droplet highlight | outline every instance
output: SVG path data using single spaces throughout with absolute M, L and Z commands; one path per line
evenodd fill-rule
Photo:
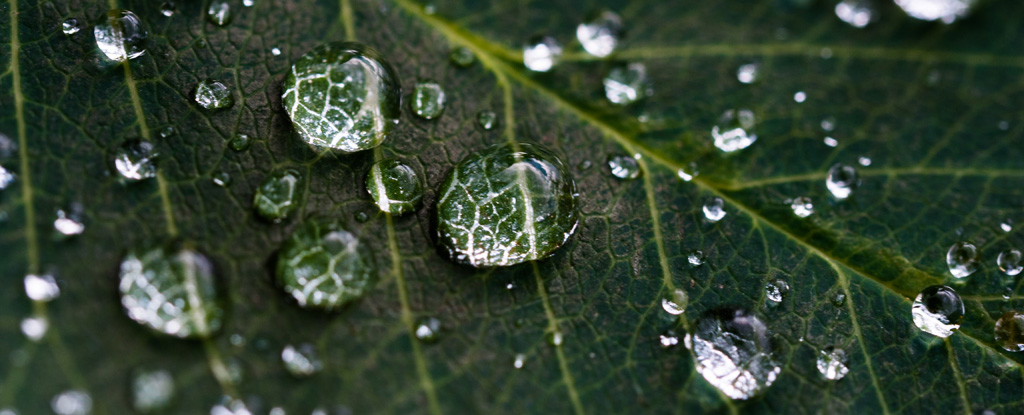
M 826 379 L 835 381 L 843 378 L 849 372 L 848 359 L 845 350 L 829 346 L 820 351 L 818 355 L 816 365 L 818 370 Z
M 859 175 L 854 167 L 840 163 L 837 163 L 830 168 L 826 180 L 826 187 L 836 200 L 842 200 L 847 199 L 855 189 L 859 187 L 860 183 Z
M 439 117 L 444 111 L 446 100 L 446 95 L 443 89 L 438 83 L 431 81 L 421 81 L 416 84 L 410 104 L 414 114 L 423 119 L 433 119 Z
M 561 45 L 552 37 L 548 36 L 539 36 L 531 39 L 523 49 L 523 62 L 527 69 L 538 72 L 547 72 L 555 66 L 562 53 Z
M 702 208 L 705 217 L 708 221 L 713 223 L 719 221 L 726 216 L 727 213 L 724 208 L 724 200 L 718 197 L 712 197 L 706 200 Z
M 607 163 L 612 175 L 619 179 L 628 180 L 632 180 L 640 177 L 642 173 L 638 161 L 632 156 L 618 154 L 609 156 Z
M 972 242 L 961 241 L 952 245 L 947 252 L 946 261 L 949 271 L 955 278 L 964 278 L 970 275 L 976 271 L 978 267 L 978 251 L 976 246 Z
M 213 80 L 203 80 L 197 84 L 194 94 L 194 99 L 197 104 L 203 108 L 209 110 L 226 108 L 233 105 L 234 99 L 229 88 L 221 82 Z
M 315 346 L 309 343 L 305 343 L 298 346 L 288 345 L 281 351 L 281 359 L 287 371 L 292 375 L 298 377 L 306 377 L 314 375 L 322 369 L 322 363 L 318 356 Z
M 577 38 L 584 49 L 590 54 L 596 57 L 602 58 L 611 54 L 615 49 L 624 32 L 621 17 L 616 13 L 606 10 L 602 10 L 589 14 L 583 23 L 579 24 L 576 31 Z
M 225 26 L 230 23 L 233 17 L 230 3 L 225 0 L 212 0 L 208 8 L 206 15 L 209 22 L 219 26 Z
M 155 177 L 157 172 L 155 161 L 159 154 L 155 150 L 153 144 L 147 141 L 132 140 L 125 143 L 120 147 L 115 155 L 114 162 L 115 168 L 122 178 L 131 181 L 138 181 Z
M 757 135 L 751 132 L 756 123 L 755 114 L 748 109 L 730 110 L 724 112 L 720 118 L 718 124 L 713 127 L 711 133 L 714 140 L 714 145 L 722 151 L 728 153 L 744 149 L 753 144 L 757 139 Z
M 641 63 L 631 63 L 624 66 L 618 66 L 611 69 L 608 75 L 604 78 L 603 82 L 606 98 L 612 103 L 618 105 L 628 105 L 646 97 L 649 89 L 649 83 L 645 65 Z
M 925 288 L 915 299 L 912 306 L 912 315 L 914 323 L 921 331 L 940 337 L 948 337 L 958 330 L 965 313 L 964 305 L 958 293 L 950 287 L 936 285 Z
M 997 264 L 1001 271 L 1002 271 L 1008 276 L 1015 276 L 1021 273 L 1024 269 L 1024 265 L 1022 265 L 1022 252 L 1016 249 L 1009 249 L 1001 252 L 997 258 Z

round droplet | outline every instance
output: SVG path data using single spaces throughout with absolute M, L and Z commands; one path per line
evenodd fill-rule
M 912 307 L 913 321 L 918 328 L 927 333 L 940 337 L 948 337 L 959 328 L 965 313 L 964 305 L 959 295 L 951 287 L 936 285 L 925 288 L 916 298 Z
M 496 112 L 486 110 L 480 111 L 477 115 L 477 122 L 479 126 L 485 130 L 492 130 L 497 126 L 498 122 L 498 118 Z
M 820 123 L 822 130 L 826 132 L 830 132 L 834 130 L 836 121 L 835 117 L 829 116 L 822 120 Z
M 696 267 L 702 265 L 705 261 L 705 256 L 703 252 L 699 250 L 693 250 L 687 257 L 688 262 L 692 267 Z
M 1024 265 L 1022 265 L 1022 253 L 1016 249 L 1009 249 L 1000 253 L 997 259 L 997 264 L 1004 273 L 1009 276 L 1015 276 L 1021 273 L 1024 269 Z
M 322 363 L 318 356 L 315 346 L 308 343 L 304 343 L 297 347 L 288 344 L 281 352 L 281 359 L 287 371 L 292 375 L 298 377 L 307 377 L 319 372 L 322 368 Z
M 445 107 L 446 97 L 444 90 L 438 83 L 431 81 L 421 81 L 416 84 L 410 104 L 414 114 L 425 119 L 433 119 L 439 117 L 442 113 Z
M 169 407 L 175 392 L 175 386 L 173 378 L 169 372 L 164 370 L 157 370 L 157 371 L 137 373 L 132 380 L 131 386 L 132 392 L 132 401 L 134 409 L 141 414 L 149 414 L 158 413 Z
M 67 35 L 71 35 L 76 33 L 80 31 L 81 25 L 77 18 L 72 17 L 65 19 L 62 23 L 62 29 L 63 33 Z
M 673 330 L 668 330 L 667 332 L 659 336 L 659 342 L 663 348 L 667 348 L 675 346 L 679 343 L 679 337 Z
M 354 217 L 358 223 L 364 223 L 368 221 L 371 217 L 368 213 L 364 211 L 360 211 L 355 214 Z
M 583 160 L 577 164 L 576 169 L 582 171 L 587 170 L 591 168 L 593 164 L 590 160 Z
M 207 20 L 218 26 L 224 26 L 230 23 L 233 15 L 229 2 L 225 0 L 212 0 L 207 10 Z
M 464 68 L 468 67 L 474 63 L 476 58 L 473 52 L 468 48 L 459 46 L 453 49 L 452 50 L 449 56 L 450 61 L 457 66 Z
M 605 94 L 607 98 L 611 103 L 619 105 L 627 105 L 637 101 L 646 97 L 649 87 L 649 83 L 645 65 L 641 63 L 631 63 L 627 65 L 614 67 L 604 79 Z
M 270 51 L 273 56 L 280 56 L 282 53 L 281 49 L 277 47 L 273 47 Z
M 300 306 L 330 310 L 340 307 L 363 296 L 371 287 L 376 271 L 369 248 L 352 233 L 346 230 L 337 222 L 308 221 L 294 232 L 284 244 L 279 253 L 276 274 L 279 283 L 288 294 L 297 300 Z
M 578 25 L 576 32 L 577 38 L 584 49 L 590 54 L 596 57 L 605 57 L 611 54 L 614 50 L 623 34 L 623 26 L 620 16 L 613 12 L 607 10 L 603 10 L 592 13 L 586 17 L 585 21 Z
M 807 97 L 806 93 L 803 91 L 799 91 L 794 94 L 794 101 L 798 103 L 802 103 L 806 101 Z
M 231 176 L 226 172 L 221 172 L 215 173 L 212 180 L 214 184 L 220 187 L 225 187 L 231 184 Z
M 220 304 L 212 264 L 205 256 L 191 249 L 168 245 L 149 249 L 129 252 L 120 263 L 119 288 L 122 305 L 131 319 L 158 332 L 182 338 L 208 338 L 221 327 L 224 311 Z
M 59 236 L 64 237 L 68 237 L 78 235 L 84 232 L 85 228 L 83 217 L 84 215 L 82 206 L 77 203 L 71 203 L 68 207 L 57 210 L 53 225 Z
M 674 289 L 670 296 L 662 299 L 662 308 L 671 315 L 680 315 L 684 313 L 687 306 L 689 298 L 686 292 L 680 289 Z
M 91 397 L 87 392 L 79 390 L 69 390 L 56 395 L 51 401 L 51 408 L 56 415 L 87 415 L 91 414 L 93 406 L 93 401 Z
M 1003 297 L 1004 301 L 1008 301 L 1012 298 L 1013 294 L 1013 289 L 1010 287 L 1005 287 L 1003 291 Z
M 838 142 L 835 138 L 826 136 L 823 140 L 824 144 L 828 146 L 829 147 L 833 147 L 833 148 L 838 146 Z
M 970 242 L 961 241 L 952 245 L 947 252 L 946 261 L 950 273 L 956 278 L 964 278 L 975 272 L 978 267 L 978 251 L 976 246 Z
M 381 144 L 400 118 L 401 86 L 397 73 L 379 52 L 361 44 L 349 42 L 337 42 L 320 45 L 300 58 L 292 67 L 284 82 L 283 104 L 295 127 L 306 142 L 316 147 L 325 147 L 346 152 L 354 152 L 374 148 Z
M 563 333 L 557 331 L 555 332 L 550 332 L 545 335 L 545 339 L 549 345 L 554 347 L 558 347 L 562 345 L 564 341 L 564 337 Z
M 30 317 L 22 320 L 20 324 L 20 328 L 23 334 L 30 340 L 34 342 L 37 342 L 43 338 L 47 332 L 49 327 L 49 321 L 44 317 Z
M 194 95 L 195 102 L 205 109 L 220 109 L 230 107 L 234 102 L 232 94 L 229 88 L 221 82 L 212 80 L 203 80 L 197 84 Z
M 834 12 L 838 18 L 856 28 L 862 28 L 867 26 L 874 18 L 874 6 L 867 0 L 844 0 L 835 5 Z
M 114 161 L 114 165 L 119 174 L 126 180 L 137 181 L 155 177 L 157 172 L 155 159 L 159 156 L 150 142 L 144 141 L 132 140 L 123 144 L 115 155 Z
M 114 9 L 107 12 L 105 21 L 94 26 L 94 35 L 98 49 L 109 59 L 120 62 L 136 58 L 145 53 L 145 43 L 147 34 L 138 16 L 127 10 Z
M 161 138 L 166 138 L 171 136 L 175 134 L 176 133 L 176 129 L 172 126 L 168 126 L 166 127 L 160 131 L 160 134 Z
M 242 0 L 243 6 L 246 7 L 253 7 L 255 4 L 255 0 Z
M 303 191 L 303 177 L 299 172 L 293 169 L 286 169 L 271 173 L 262 183 L 256 191 L 253 202 L 258 214 L 264 218 L 274 222 L 279 222 L 288 217 L 299 204 L 299 200 Z
M 940 20 L 945 23 L 950 24 L 960 18 L 967 16 L 971 8 L 977 0 L 895 0 L 896 4 L 911 17 L 922 20 L 929 21 Z
M 165 17 L 169 17 L 173 16 L 176 10 L 176 6 L 175 3 L 169 1 L 161 4 L 160 11 Z
M 694 354 L 697 371 L 712 385 L 728 396 L 734 399 L 748 399 L 760 393 L 774 382 L 782 369 L 774 360 L 768 328 L 756 317 L 742 310 L 716 310 L 706 314 L 697 322 L 695 331 L 685 337 L 685 344 Z
M 420 178 L 414 169 L 398 160 L 389 159 L 377 162 L 372 166 L 365 180 L 365 186 L 372 199 L 381 211 L 399 215 L 416 210 L 422 201 L 423 187 Z
M 839 163 L 837 163 L 830 168 L 826 180 L 826 186 L 830 193 L 838 200 L 842 200 L 848 198 L 851 194 L 860 184 L 860 180 L 857 172 L 854 167 Z
M 439 320 L 433 317 L 428 317 L 426 318 L 421 318 L 417 323 L 415 331 L 415 335 L 418 340 L 428 343 L 436 342 L 440 337 L 440 333 L 441 325 Z
M 706 219 L 711 222 L 717 222 L 726 216 L 726 212 L 724 208 L 724 201 L 718 197 L 711 197 L 705 201 L 705 203 L 702 208 Z
M 549 150 L 535 144 L 517 143 L 494 146 L 472 154 L 461 161 L 447 176 L 439 192 L 440 198 L 437 206 L 439 243 L 454 261 L 479 267 L 494 266 L 506 266 L 547 257 L 566 242 L 576 229 L 578 222 L 578 195 L 572 175 L 561 159 Z
M 994 337 L 999 346 L 1010 352 L 1019 352 L 1024 351 L 1024 314 L 1014 311 L 1007 311 L 995 322 Z
M 787 295 L 790 288 L 786 281 L 780 279 L 776 279 L 765 284 L 765 297 L 769 305 L 776 305 L 782 302 L 783 298 Z
M 24 277 L 24 287 L 27 297 L 33 301 L 48 302 L 60 296 L 60 289 L 54 277 L 50 275 L 39 275 L 29 274 Z
M 814 208 L 811 198 L 804 196 L 800 196 L 802 197 L 797 197 L 792 200 L 790 206 L 795 215 L 802 218 L 808 217 L 814 213 Z
M 526 356 L 523 354 L 516 354 L 513 362 L 513 366 L 515 369 L 519 369 L 523 368 L 525 361 Z
M 248 149 L 251 144 L 251 139 L 248 135 L 244 134 L 237 134 L 229 141 L 229 145 L 232 150 L 237 151 L 243 151 Z
M 837 307 L 841 307 L 846 304 L 845 303 L 846 299 L 846 295 L 843 293 L 837 293 L 834 297 L 833 295 L 832 302 L 833 306 Z
M 866 167 L 872 165 L 872 160 L 868 157 L 862 156 L 858 158 L 858 164 L 859 164 Z
M 733 110 L 731 109 L 724 112 L 720 118 L 718 124 L 713 126 L 711 134 L 714 139 L 714 145 L 722 151 L 728 153 L 747 148 L 757 140 L 757 135 L 751 132 L 756 123 L 755 116 L 753 112 L 747 109 Z
M 619 179 L 630 180 L 638 178 L 641 174 L 641 170 L 637 160 L 634 157 L 626 155 L 610 155 L 607 160 L 607 164 L 613 176 Z
M 827 380 L 837 380 L 842 379 L 849 371 L 847 353 L 842 349 L 829 346 L 820 351 L 817 360 L 817 369 Z
M 538 72 L 547 72 L 556 64 L 562 53 L 561 45 L 552 37 L 548 36 L 536 36 L 529 41 L 527 45 L 523 47 L 523 62 L 527 69 Z
M 757 63 L 748 63 L 740 66 L 737 70 L 737 77 L 738 81 L 744 84 L 751 84 L 756 82 L 760 77 L 760 65 Z

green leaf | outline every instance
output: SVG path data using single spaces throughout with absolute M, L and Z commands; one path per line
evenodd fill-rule
M 94 414 L 133 414 L 130 383 L 139 370 L 168 370 L 178 387 L 170 413 L 207 414 L 224 394 L 261 402 L 260 414 L 278 405 L 290 414 L 343 406 L 355 413 L 943 413 L 1024 413 L 1024 354 L 1005 352 L 993 339 L 994 322 L 1004 311 L 1024 309 L 1024 286 L 995 267 L 999 251 L 1024 245 L 1024 59 L 1020 47 L 1024 2 L 984 0 L 966 17 L 950 25 L 913 20 L 891 2 L 879 2 L 877 22 L 858 30 L 835 18 L 832 1 L 606 2 L 563 0 L 536 2 L 434 1 L 432 14 L 411 0 L 280 1 L 231 2 L 232 22 L 220 28 L 206 19 L 209 2 L 178 1 L 170 18 L 155 1 L 99 2 L 9 0 L 0 18 L 0 132 L 18 146 L 0 165 L 18 176 L 0 195 L 0 278 L 0 404 L 25 414 L 50 413 L 52 397 L 72 388 L 92 395 Z M 574 172 L 580 197 L 580 227 L 553 257 L 508 268 L 477 269 L 456 264 L 437 254 L 434 216 L 441 182 L 454 165 L 473 151 L 512 140 L 540 142 L 573 166 L 594 165 Z M 378 151 L 316 154 L 293 129 L 281 104 L 282 82 L 294 61 L 320 43 L 357 39 L 390 59 L 408 95 L 419 78 L 436 81 L 448 95 L 443 115 L 434 120 L 419 119 L 403 104 L 401 123 Z M 228 306 L 221 333 L 203 341 L 162 337 L 129 319 L 117 295 L 118 265 L 130 248 L 184 240 L 212 261 Z M 292 231 L 309 217 L 335 218 L 375 252 L 380 281 L 360 300 L 334 312 L 302 309 L 274 283 L 275 257 Z M 692 354 L 682 345 L 662 348 L 660 336 L 671 330 L 681 337 L 706 311 L 743 308 L 765 324 L 780 371 L 776 382 L 752 400 L 731 400 L 697 374 Z M 424 208 L 400 218 L 378 213 L 362 181 L 375 159 L 400 158 L 425 178 Z M 146 54 L 125 64 L 107 68 L 98 61 L 92 29 L 113 8 L 133 10 L 149 29 Z M 951 284 L 963 298 L 967 313 L 960 330 L 946 340 L 920 332 L 911 321 L 911 301 L 922 288 Z M 254 193 L 269 173 L 294 168 L 305 178 L 294 213 L 277 225 L 260 218 L 253 208 Z M 576 24 L 602 6 L 620 14 L 627 33 L 611 59 L 594 59 L 574 40 Z M 157 178 L 124 185 L 111 170 L 111 159 L 123 142 L 139 139 L 151 141 L 159 154 Z M 602 80 L 612 68 L 643 62 L 654 94 L 626 107 L 606 102 Z M 727 155 L 714 146 L 710 131 L 725 110 L 744 108 L 756 113 L 756 143 Z M 521 62 L 521 44 L 538 33 L 561 40 L 566 54 L 549 73 L 529 73 Z M 970 240 L 980 249 L 980 269 L 965 280 L 954 281 L 944 262 L 949 245 Z M 283 348 L 314 344 L 324 370 L 305 379 L 292 378 L 280 359 Z M 856 166 L 862 183 L 846 201 L 832 199 L 824 183 L 828 168 L 837 163 Z M 191 95 L 201 80 L 220 81 L 232 91 L 234 105 L 214 112 L 197 106 Z M 25 274 L 53 273 L 62 295 L 49 303 L 32 303 L 22 289 Z M 814 365 L 821 349 L 845 349 L 850 373 L 838 381 L 824 380 Z M 86 230 L 71 238 L 55 238 L 56 211 L 80 203 Z M 604 162 L 619 154 L 637 154 L 641 175 L 634 181 L 614 179 Z M 37 343 L 21 334 L 22 319 L 47 317 L 50 331 Z M 664 312 L 660 302 L 677 288 L 689 295 L 687 310 L 679 317 Z M 431 316 L 442 323 L 435 343 L 416 341 L 416 325 Z M 705 222 L 701 205 L 714 196 L 723 199 L 727 215 L 716 223 Z M 765 285 L 781 278 L 791 288 L 777 306 L 766 299 Z M 759 62 L 761 79 L 749 86 L 736 80 L 738 67 Z M 784 200 L 810 196 L 815 213 L 800 219 Z M 477 56 L 466 69 L 450 63 L 451 48 L 462 46 Z M 499 114 L 498 128 L 483 130 L 475 119 L 485 109 Z M 83 31 L 64 36 L 60 24 L 71 16 L 83 23 Z M 228 143 L 240 133 L 251 137 L 251 148 L 236 152 Z M 686 257 L 696 249 L 705 253 L 704 265 L 692 267 Z M 212 181 L 226 172 L 232 179 L 223 188 Z

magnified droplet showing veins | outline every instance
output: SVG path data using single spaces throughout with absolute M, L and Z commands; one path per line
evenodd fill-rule
M 147 36 L 147 32 L 143 26 L 140 18 L 131 11 L 115 9 L 107 12 L 105 20 L 94 27 L 94 35 L 98 49 L 109 59 L 119 62 L 137 58 L 145 53 L 145 44 Z
M 773 384 L 782 368 L 774 359 L 769 330 L 757 317 L 742 310 L 725 309 L 708 312 L 700 318 L 692 335 L 688 333 L 684 340 L 686 347 L 691 350 L 695 358 L 696 370 L 712 385 L 731 398 L 740 400 L 752 398 Z
M 278 256 L 276 273 L 278 282 L 286 293 L 299 302 L 299 306 L 331 310 L 340 307 L 363 296 L 371 288 L 376 272 L 374 262 L 367 246 L 354 234 L 345 229 L 337 222 L 323 222 L 312 219 L 299 227 L 283 245 Z

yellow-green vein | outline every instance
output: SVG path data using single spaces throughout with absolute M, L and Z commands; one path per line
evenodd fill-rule
M 583 407 L 578 394 L 573 377 L 568 367 L 568 363 L 566 359 L 560 343 L 553 345 L 562 375 L 563 381 L 568 392 L 571 403 L 575 414 L 580 415 L 584 413 Z M 561 333 L 547 292 L 545 288 L 545 283 L 540 273 L 539 267 L 536 261 L 530 261 L 538 291 L 548 322 L 547 332 L 553 336 L 559 336 Z
M 952 347 L 950 338 L 945 338 L 943 340 L 951 367 L 955 376 L 961 399 L 964 409 L 963 413 L 967 415 L 971 415 L 971 408 L 965 383 L 958 363 L 954 351 Z
M 858 170 L 858 175 L 863 177 L 882 176 L 896 177 L 907 176 L 941 176 L 964 177 L 1024 177 L 1024 170 L 1000 169 L 955 168 L 933 167 L 916 167 L 900 168 L 867 168 Z M 740 182 L 722 183 L 714 182 L 714 186 L 720 189 L 733 191 L 772 185 L 825 180 L 827 172 L 817 171 L 815 172 L 785 176 L 779 176 L 749 180 L 745 179 Z
M 25 234 L 27 249 L 28 273 L 37 273 L 40 267 L 37 235 L 35 224 L 34 203 L 27 140 L 27 129 L 24 111 L 25 100 L 22 89 L 20 67 L 20 53 L 21 45 L 19 37 L 18 10 L 17 0 L 10 0 L 10 7 L 11 47 L 10 64 L 10 70 L 12 77 L 15 112 L 17 126 L 19 162 L 19 171 L 21 183 L 22 202 L 25 215 Z
M 859 322 L 857 316 L 857 311 L 854 306 L 854 300 L 849 285 L 849 281 L 842 267 L 827 257 L 822 257 L 829 264 L 837 274 L 838 279 L 843 292 L 847 299 L 845 302 L 853 329 L 853 333 L 856 338 L 863 357 L 876 395 L 883 412 L 886 415 L 890 413 L 882 388 L 875 373 L 870 353 L 867 349 Z

